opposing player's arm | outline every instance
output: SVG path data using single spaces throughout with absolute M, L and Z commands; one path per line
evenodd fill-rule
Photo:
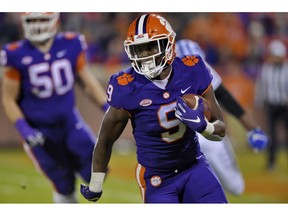
M 252 148 L 257 150 L 262 150 L 266 148 L 268 144 L 268 136 L 262 130 L 258 125 L 255 119 L 251 116 L 249 112 L 245 111 L 237 100 L 233 97 L 227 89 L 221 84 L 215 91 L 215 95 L 221 105 L 231 114 L 236 117 L 246 130 L 247 132 L 247 137 L 248 141 Z
M 211 87 L 201 96 L 203 97 L 209 102 L 211 113 L 211 118 L 210 122 L 209 122 L 207 127 L 213 127 L 213 131 L 211 134 L 204 131 L 202 134 L 203 135 L 208 139 L 211 140 L 219 140 L 225 136 L 225 125 L 220 107 L 215 97 L 214 92 L 212 87 Z M 212 124 L 212 125 L 208 125 L 210 124 Z
M 4 74 L 2 80 L 2 102 L 4 109 L 5 112 L 9 120 L 14 124 L 17 120 L 18 119 L 23 118 L 23 114 L 19 107 L 17 103 L 17 100 L 19 96 L 20 88 L 20 81 L 15 79 L 10 79 L 12 78 L 8 77 L 7 73 L 12 73 L 13 69 L 11 68 L 5 67 L 4 70 Z
M 253 129 L 258 126 L 257 125 L 256 122 L 253 117 L 250 116 L 243 108 L 240 104 L 227 89 L 222 83 L 215 91 L 215 95 L 220 104 L 224 107 L 226 111 L 227 111 L 232 115 L 237 118 L 247 131 L 249 131 Z

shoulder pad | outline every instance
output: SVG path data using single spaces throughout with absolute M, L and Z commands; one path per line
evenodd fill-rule
M 61 37 L 65 39 L 65 40 L 72 41 L 76 43 L 79 43 L 81 47 L 82 50 L 86 50 L 88 47 L 87 42 L 86 44 L 85 36 L 82 34 L 80 34 L 76 32 L 65 32 L 60 34 L 59 33 L 59 37 Z

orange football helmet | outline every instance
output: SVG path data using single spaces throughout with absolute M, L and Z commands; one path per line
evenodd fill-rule
M 134 68 L 136 72 L 149 78 L 154 78 L 158 76 L 168 65 L 172 64 L 175 57 L 175 40 L 176 34 L 167 20 L 160 16 L 155 14 L 145 14 L 135 19 L 130 25 L 128 30 L 126 39 L 124 42 L 124 47 L 129 59 L 131 60 L 132 67 Z
M 42 42 L 52 37 L 56 34 L 57 30 L 59 17 L 60 15 L 59 13 L 49 12 L 27 12 L 29 13 L 24 13 L 21 15 L 22 25 L 24 32 L 25 38 L 26 38 L 31 41 L 36 42 Z

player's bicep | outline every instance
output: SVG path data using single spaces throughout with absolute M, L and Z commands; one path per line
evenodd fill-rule
M 99 136 L 99 140 L 111 143 L 112 144 L 119 138 L 126 126 L 128 122 L 129 118 L 129 114 L 125 111 L 121 109 L 116 109 L 115 107 L 111 106 L 110 107 L 104 116 L 101 126 Z
M 211 112 L 211 121 L 219 120 L 223 121 L 223 118 L 221 110 L 217 100 L 216 100 L 212 86 L 202 95 L 209 103 Z

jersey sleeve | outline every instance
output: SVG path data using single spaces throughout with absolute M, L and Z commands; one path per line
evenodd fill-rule
M 2 49 L 0 52 L 0 65 L 3 66 L 7 66 L 8 61 L 6 60 L 8 60 L 7 57 L 7 53 L 5 49 Z
M 77 63 L 76 68 L 77 72 L 81 71 L 81 70 L 87 63 L 86 51 L 88 46 L 87 45 L 85 38 L 85 36 L 81 34 L 78 36 L 78 40 L 80 47 L 80 52 L 77 58 Z
M 210 70 L 211 73 L 213 77 L 212 82 L 212 84 L 214 91 L 222 84 L 222 80 L 220 76 L 215 70 L 212 66 L 205 61 L 206 65 Z
M 114 107 L 117 108 L 123 108 L 121 101 L 122 96 L 119 88 L 120 87 L 117 80 L 117 76 L 116 75 L 112 75 L 108 84 L 108 86 L 106 92 L 108 97 L 107 101 L 109 105 Z
M 11 67 L 12 68 L 7 69 L 9 70 L 4 71 L 4 76 L 10 79 L 18 81 L 21 79 L 21 75 L 19 71 L 19 70 L 16 69 Z
M 80 34 L 72 32 L 65 32 L 64 34 L 64 38 L 65 38 L 69 45 L 69 46 L 73 47 L 73 52 L 75 52 L 76 56 L 76 63 L 75 67 L 77 72 L 80 72 L 83 67 L 87 64 L 86 54 L 87 46 L 88 48 L 85 38 L 86 37 L 82 34 Z
M 84 52 L 81 52 L 78 56 L 76 62 L 76 70 L 78 74 L 81 70 L 81 69 L 85 67 L 86 64 L 87 66 L 87 63 L 86 56 Z
M 88 46 L 87 45 L 85 38 L 86 37 L 82 34 L 71 32 L 67 32 L 63 33 L 65 35 L 63 35 L 66 40 L 70 40 L 74 47 L 75 50 L 76 48 L 79 52 L 79 53 L 83 51 L 86 51 Z
M 11 53 L 11 50 L 10 52 L 8 48 L 7 50 L 8 45 L 4 46 L 0 52 L 0 62 L 1 66 L 6 67 L 15 67 L 15 62 L 12 60 L 16 59 L 13 57 L 13 53 Z
M 13 57 L 13 51 L 12 53 L 9 49 L 10 45 L 9 44 L 5 46 L 4 46 L 0 52 L 0 65 L 4 67 L 7 67 L 7 70 L 4 71 L 4 76 L 10 78 L 8 79 L 18 80 L 16 81 L 20 80 L 21 76 L 19 70 L 17 70 L 17 67 L 15 61 L 14 63 L 15 57 Z
M 127 110 L 133 109 L 134 103 L 133 98 L 132 100 L 133 94 L 133 92 L 135 87 L 133 83 L 134 79 L 134 77 L 131 73 L 131 67 L 116 74 L 115 74 L 111 76 L 107 89 L 107 100 L 109 104 L 110 105 L 116 108 L 120 108 L 129 111 Z
M 198 95 L 203 95 L 212 85 L 212 81 L 213 77 L 210 69 L 205 62 L 200 56 L 198 56 L 199 60 L 199 71 L 201 71 L 200 74 L 199 80 Z

